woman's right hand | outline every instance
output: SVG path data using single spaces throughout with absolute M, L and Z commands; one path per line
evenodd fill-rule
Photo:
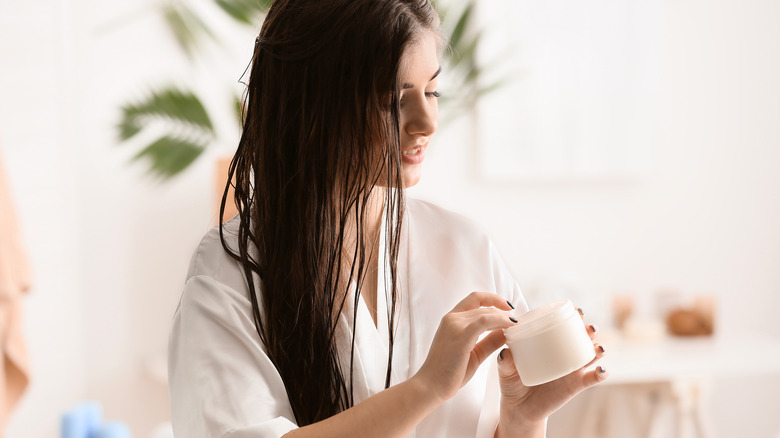
M 418 372 L 412 377 L 439 396 L 444 401 L 454 396 L 472 377 L 481 363 L 506 342 L 502 330 L 516 323 L 506 312 L 512 309 L 506 300 L 499 295 L 483 292 L 472 292 L 443 317 L 432 342 L 427 358 Z M 487 331 L 491 332 L 480 341 L 480 336 Z

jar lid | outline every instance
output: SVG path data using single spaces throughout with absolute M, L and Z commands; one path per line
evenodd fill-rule
M 576 314 L 577 312 L 570 300 L 566 299 L 543 305 L 517 316 L 518 324 L 503 330 L 506 337 L 525 337 L 532 336 L 545 331 Z

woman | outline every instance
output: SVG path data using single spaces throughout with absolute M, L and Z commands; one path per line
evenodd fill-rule
M 404 199 L 404 189 L 419 182 L 425 154 L 437 126 L 438 18 L 427 0 L 275 0 L 255 44 L 243 134 L 229 173 L 235 177 L 236 217 L 206 235 L 194 255 L 183 295 L 174 319 L 169 348 L 169 371 L 173 424 L 177 437 L 466 437 L 483 436 L 542 437 L 547 417 L 573 396 L 606 377 L 605 369 L 578 371 L 562 379 L 537 387 L 525 387 L 517 376 L 509 350 L 501 350 L 497 365 L 479 365 L 505 343 L 501 330 L 517 322 L 508 312 L 514 306 L 526 311 L 525 300 L 488 237 L 463 218 L 426 203 Z

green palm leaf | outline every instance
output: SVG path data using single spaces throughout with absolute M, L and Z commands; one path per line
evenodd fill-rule
M 134 160 L 145 158 L 149 160 L 151 173 L 161 177 L 167 179 L 176 175 L 189 166 L 207 147 L 207 143 L 201 141 L 174 137 L 166 134 L 139 152 L 133 159 Z
M 204 34 L 214 39 L 216 39 L 210 28 L 200 17 L 195 11 L 189 8 L 182 2 L 177 2 L 166 5 L 163 9 L 163 15 L 177 42 L 187 55 L 191 57 L 193 56 Z
M 447 31 L 447 23 L 454 22 L 449 33 L 449 43 L 446 51 L 447 69 L 451 72 L 452 90 L 452 95 L 446 95 L 440 102 L 451 109 L 443 121 L 442 125 L 450 123 L 474 108 L 474 104 L 483 96 L 492 92 L 506 84 L 511 78 L 507 77 L 497 80 L 493 80 L 486 84 L 485 72 L 492 70 L 478 62 L 477 55 L 483 36 L 483 29 L 475 29 L 474 14 L 476 0 L 469 0 L 460 13 L 452 16 L 452 22 L 448 16 L 442 18 L 443 28 Z M 491 62 L 491 66 L 497 64 Z
M 211 137 L 215 134 L 213 126 L 204 106 L 194 93 L 176 88 L 169 87 L 153 91 L 140 102 L 126 105 L 122 107 L 123 116 L 119 126 L 121 140 L 127 140 L 140 132 L 149 120 L 160 119 L 182 125 L 185 130 L 196 131 Z
M 470 23 L 474 7 L 474 2 L 469 2 L 469 3 L 459 17 L 453 29 L 449 38 L 449 43 L 451 48 L 455 49 L 459 47 L 462 39 Z
M 482 33 L 480 30 L 471 38 L 465 41 L 459 41 L 457 45 L 451 45 L 449 49 L 450 50 L 449 57 L 451 66 L 456 67 L 465 64 L 476 64 L 476 54 L 477 48 L 481 41 Z

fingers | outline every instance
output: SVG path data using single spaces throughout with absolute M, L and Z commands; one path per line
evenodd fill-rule
M 451 312 L 459 312 L 476 309 L 480 307 L 494 307 L 503 310 L 512 310 L 513 308 L 506 299 L 496 294 L 485 292 L 472 292 L 455 306 Z
M 584 368 L 588 368 L 594 364 L 604 356 L 606 352 L 606 350 L 604 346 L 600 344 L 594 344 L 594 348 L 596 353 L 596 355 L 593 360 L 592 359 L 589 363 L 584 366 Z
M 497 359 L 498 361 L 498 373 L 501 380 L 519 378 L 517 371 L 515 367 L 513 357 L 510 348 L 504 348 L 499 354 Z
M 586 327 L 587 332 L 591 339 L 592 340 L 593 340 L 597 337 L 598 327 L 594 324 L 588 324 Z
M 478 365 L 480 364 L 495 351 L 499 348 L 503 346 L 505 342 L 505 338 L 501 329 L 494 330 L 474 346 L 473 353 Z
M 591 361 L 579 370 L 572 373 L 563 379 L 569 379 L 574 386 L 575 394 L 597 384 L 605 380 L 609 375 L 608 371 L 604 365 L 600 365 L 591 370 L 587 370 L 605 356 L 606 350 L 604 346 L 600 344 L 594 344 L 594 347 L 596 355 Z
M 609 372 L 603 365 L 599 365 L 593 370 L 588 371 L 583 375 L 582 380 L 583 390 L 593 386 L 607 379 Z
M 586 326 L 587 331 L 591 339 L 595 339 L 598 328 L 595 324 L 590 324 Z M 581 307 L 577 307 L 576 309 L 582 319 L 584 320 L 584 312 L 582 308 Z
M 595 339 L 596 335 L 598 331 L 598 327 L 594 324 L 588 324 L 586 327 L 588 334 L 592 340 Z M 582 319 L 584 320 L 584 312 L 582 308 L 581 307 L 577 307 L 576 309 Z
M 458 313 L 452 313 L 448 315 L 452 318 L 459 320 L 463 324 L 465 329 L 469 336 L 478 336 L 486 331 L 507 328 L 517 323 L 517 320 L 512 317 L 505 312 L 494 308 L 480 308 Z

